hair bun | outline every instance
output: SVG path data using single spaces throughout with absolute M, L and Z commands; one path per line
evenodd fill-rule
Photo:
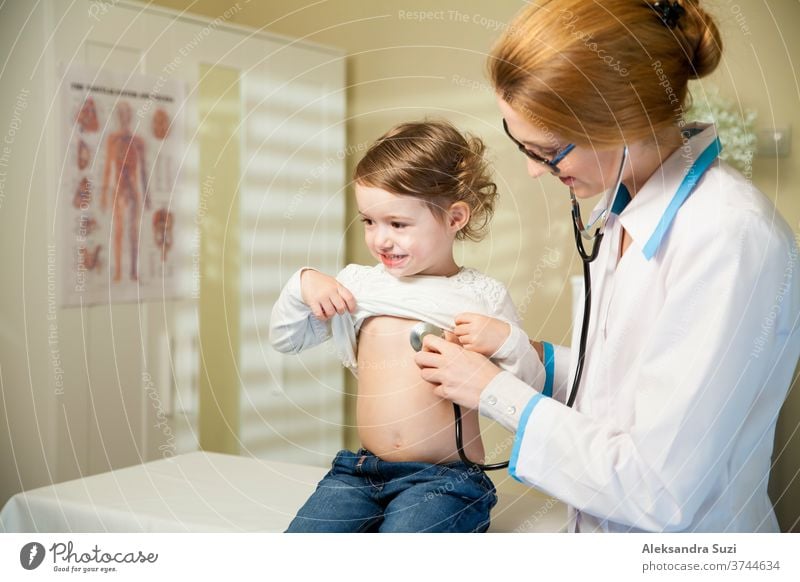
M 526 5 L 509 25 L 492 51 L 489 66 L 493 89 L 507 104 L 526 119 L 557 134 L 564 141 L 596 147 L 617 147 L 626 142 L 661 139 L 662 131 L 676 126 L 677 114 L 688 103 L 688 81 L 709 75 L 721 62 L 722 43 L 712 15 L 703 10 L 697 0 L 559 0 L 550 2 L 533 2 Z M 637 98 L 631 100 L 631 89 Z
M 683 0 L 682 3 L 687 13 L 682 20 L 683 29 L 691 56 L 691 68 L 690 79 L 699 79 L 712 73 L 718 65 L 722 56 L 722 42 L 720 33 L 714 21 L 710 16 L 699 4 L 699 0 Z

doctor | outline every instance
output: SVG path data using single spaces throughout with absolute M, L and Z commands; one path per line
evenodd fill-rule
M 714 22 L 695 0 L 652 2 L 629 0 L 554 0 L 525 8 L 511 24 L 490 55 L 490 71 L 507 134 L 527 157 L 528 173 L 534 178 L 552 172 L 581 200 L 614 188 L 621 167 L 621 182 L 596 260 L 591 265 L 592 297 L 584 366 L 574 407 L 565 405 L 576 369 L 581 313 L 574 322 L 572 348 L 534 342 L 539 379 L 530 387 L 478 354 L 429 334 L 417 359 L 423 378 L 436 384 L 436 393 L 497 421 L 516 434 L 508 470 L 516 478 L 569 504 L 571 531 L 776 531 L 778 526 L 767 491 L 776 420 L 800 354 L 800 261 L 793 234 L 768 199 L 741 175 L 717 159 L 718 143 L 714 128 L 686 123 L 682 115 L 689 80 L 711 74 L 721 58 L 721 41 Z M 533 350 L 523 339 L 514 349 Z M 622 167 L 623 146 L 630 152 Z

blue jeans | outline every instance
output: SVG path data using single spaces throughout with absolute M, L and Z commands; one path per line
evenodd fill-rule
M 316 490 L 301 508 L 287 529 L 288 533 L 305 532 L 484 532 L 489 528 L 491 508 L 498 502 L 494 486 L 484 472 L 474 469 L 459 461 L 440 465 L 421 462 L 387 462 L 361 448 L 357 453 L 342 449 L 334 458 L 331 469 L 320 482 Z

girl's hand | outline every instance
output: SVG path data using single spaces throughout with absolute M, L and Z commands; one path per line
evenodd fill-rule
M 509 336 L 511 331 L 510 324 L 506 322 L 490 317 L 473 313 L 462 313 L 456 316 L 454 332 L 462 346 L 471 351 L 490 357 L 497 352 Z
M 311 269 L 306 269 L 301 274 L 301 295 L 304 302 L 311 310 L 314 316 L 321 321 L 326 321 L 336 314 L 342 314 L 355 311 L 356 307 L 356 302 L 352 293 L 340 284 L 335 278 Z
M 439 337 L 429 334 L 423 338 L 423 350 L 415 354 L 415 363 L 421 368 L 421 378 L 436 385 L 434 394 L 468 408 L 478 409 L 481 392 L 501 370 L 485 357 Z

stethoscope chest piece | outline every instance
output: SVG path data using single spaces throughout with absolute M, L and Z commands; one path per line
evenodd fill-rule
M 471 461 L 467 456 L 464 450 L 462 424 L 462 416 L 459 404 L 453 403 L 454 415 L 455 437 L 458 455 L 465 464 L 478 470 L 496 470 L 508 467 L 508 462 L 485 465 Z M 429 323 L 421 322 L 413 326 L 410 333 L 410 342 L 413 349 L 417 352 L 422 350 L 424 337 L 429 334 L 432 334 L 445 339 L 445 331 L 441 328 Z
M 444 330 L 430 323 L 420 322 L 413 327 L 410 333 L 410 342 L 413 349 L 417 352 L 422 350 L 424 337 L 427 335 L 432 334 L 442 338 L 445 338 Z

